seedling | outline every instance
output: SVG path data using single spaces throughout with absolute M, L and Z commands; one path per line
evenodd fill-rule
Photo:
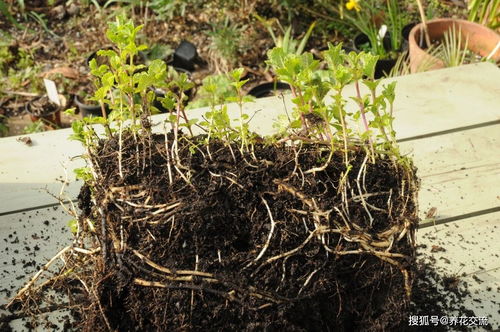
M 286 53 L 291 53 L 299 55 L 302 54 L 316 24 L 316 22 L 311 23 L 311 24 L 301 40 L 297 40 L 293 38 L 291 24 L 288 28 L 284 29 L 278 20 L 276 19 L 267 20 L 257 14 L 253 15 L 265 26 L 269 33 L 274 43 L 274 46 L 282 48 Z M 275 35 L 273 28 L 275 22 L 282 34 L 277 36 Z
M 390 150 L 395 141 L 392 123 L 392 111 L 395 87 L 394 83 L 384 87 L 381 96 L 377 95 L 376 91 L 380 81 L 374 80 L 375 65 L 378 57 L 364 52 L 357 54 L 353 52 L 346 54 L 340 45 L 334 46 L 330 44 L 328 50 L 322 53 L 329 68 L 324 71 L 319 71 L 319 62 L 313 59 L 312 55 L 307 53 L 302 55 L 288 54 L 281 48 L 275 48 L 268 53 L 268 62 L 277 74 L 279 79 L 290 84 L 293 97 L 292 101 L 295 105 L 293 116 L 288 127 L 292 132 L 281 133 L 290 137 L 301 138 L 318 142 L 327 142 L 333 147 L 338 145 L 339 135 L 343 144 L 346 164 L 348 164 L 347 151 L 354 146 L 354 142 L 351 138 L 353 131 L 348 126 L 347 116 L 351 116 L 355 120 L 361 119 L 364 130 L 358 133 L 359 140 L 366 143 L 372 157 L 373 162 L 375 158 L 375 144 L 381 144 L 377 147 L 383 151 Z M 356 89 L 356 96 L 352 98 L 358 104 L 358 110 L 352 114 L 348 114 L 345 108 L 346 103 L 341 94 L 345 86 L 350 82 L 354 82 Z M 325 101 L 329 90 L 334 91 L 333 99 L 334 103 L 330 105 Z M 360 90 L 360 82 L 369 88 L 370 94 L 362 96 Z M 332 132 L 332 128 L 337 129 L 336 133 Z

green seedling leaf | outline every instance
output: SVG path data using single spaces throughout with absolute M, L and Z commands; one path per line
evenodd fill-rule
M 118 57 L 118 54 L 113 50 L 105 49 L 107 50 L 101 50 L 97 51 L 97 55 L 100 56 L 105 56 L 109 58 L 116 57 Z
M 69 137 L 70 140 L 76 140 L 81 142 L 84 144 L 85 144 L 84 125 L 83 121 L 75 121 L 70 125 L 72 126 L 73 134 L 72 133 Z
M 368 77 L 372 79 L 374 78 L 376 64 L 379 58 L 379 56 L 373 55 L 369 53 L 365 53 L 363 52 L 358 56 L 360 56 L 360 60 L 362 67 L 363 74 Z
M 103 64 L 103 65 L 98 66 L 97 63 L 96 59 L 91 59 L 90 63 L 89 61 L 89 66 L 91 70 L 91 74 L 97 77 L 102 77 L 105 73 L 109 72 L 109 66 Z
M 119 56 L 117 55 L 113 56 L 112 55 L 109 59 L 110 64 L 112 68 L 116 70 L 122 66 L 122 62 Z
M 64 112 L 65 115 L 74 116 L 76 111 L 76 110 L 73 106 L 73 108 L 66 109 Z
M 86 123 L 91 124 L 98 124 L 103 125 L 107 124 L 107 123 L 106 119 L 100 116 L 91 116 L 89 117 L 85 117 L 84 120 Z
M 77 179 L 83 180 L 84 182 L 88 182 L 94 179 L 91 172 L 89 168 L 87 167 L 83 167 L 81 168 L 77 168 L 73 170 Z
M 342 43 L 340 43 L 335 46 L 331 43 L 328 43 L 328 50 L 324 51 L 322 54 L 324 59 L 327 63 L 329 67 L 329 68 L 334 70 L 337 66 L 342 65 L 346 62 L 346 56 L 345 52 L 342 48 Z
M 286 52 L 281 47 L 277 47 L 268 51 L 267 54 L 268 60 L 265 62 L 270 65 L 274 68 L 280 68 L 284 67 L 284 63 L 286 56 Z
M 290 123 L 290 128 L 294 129 L 298 129 L 302 127 L 302 121 L 299 119 L 295 120 Z
M 164 96 L 166 97 L 162 97 L 158 98 L 158 99 L 163 107 L 168 110 L 172 110 L 175 108 L 176 104 L 175 99 L 174 99 L 169 96 Z
M 393 103 L 395 99 L 395 95 L 396 81 L 394 81 L 387 85 L 384 85 L 383 87 L 382 94 L 389 102 L 391 104 Z
M 253 102 L 255 101 L 255 97 L 250 95 L 244 95 L 242 99 L 243 103 Z
M 75 219 L 70 219 L 67 224 L 70 230 L 73 234 L 77 234 L 78 230 L 78 221 Z
M 244 68 L 238 68 L 236 69 L 235 69 L 229 73 L 230 77 L 236 82 L 239 82 L 241 79 L 244 72 Z
M 239 98 L 234 96 L 230 96 L 226 98 L 226 102 L 238 102 L 239 100 Z

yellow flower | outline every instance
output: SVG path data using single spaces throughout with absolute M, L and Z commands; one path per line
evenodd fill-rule
M 359 4 L 359 0 L 349 0 L 346 4 L 346 8 L 349 10 L 353 10 L 353 9 L 359 12 L 361 8 Z

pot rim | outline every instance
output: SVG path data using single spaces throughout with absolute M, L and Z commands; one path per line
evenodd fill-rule
M 477 29 L 482 31 L 489 36 L 497 39 L 497 42 L 500 42 L 500 35 L 491 29 L 487 27 L 477 23 L 468 21 L 463 19 L 449 18 L 440 18 L 436 19 L 430 20 L 426 22 L 428 27 L 437 24 L 457 24 L 461 27 L 469 27 L 473 29 Z M 417 35 L 423 28 L 423 23 L 421 22 L 414 26 L 411 30 L 408 38 L 410 45 L 420 51 L 427 53 L 426 50 L 420 47 L 419 43 L 417 43 Z M 496 61 L 500 61 L 500 49 L 491 57 Z M 470 50 L 482 56 L 488 56 L 488 54 L 484 55 L 477 51 L 473 49 Z M 491 53 L 495 46 L 489 51 Z

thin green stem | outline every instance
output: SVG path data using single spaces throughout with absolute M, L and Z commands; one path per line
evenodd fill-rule
M 358 100 L 358 104 L 360 108 L 361 115 L 365 129 L 368 133 L 369 131 L 369 126 L 365 113 L 365 107 L 362 101 L 362 99 L 359 86 L 359 81 L 355 79 L 355 84 L 356 92 Z M 373 142 L 371 136 L 368 137 L 371 152 L 374 156 L 374 149 Z

